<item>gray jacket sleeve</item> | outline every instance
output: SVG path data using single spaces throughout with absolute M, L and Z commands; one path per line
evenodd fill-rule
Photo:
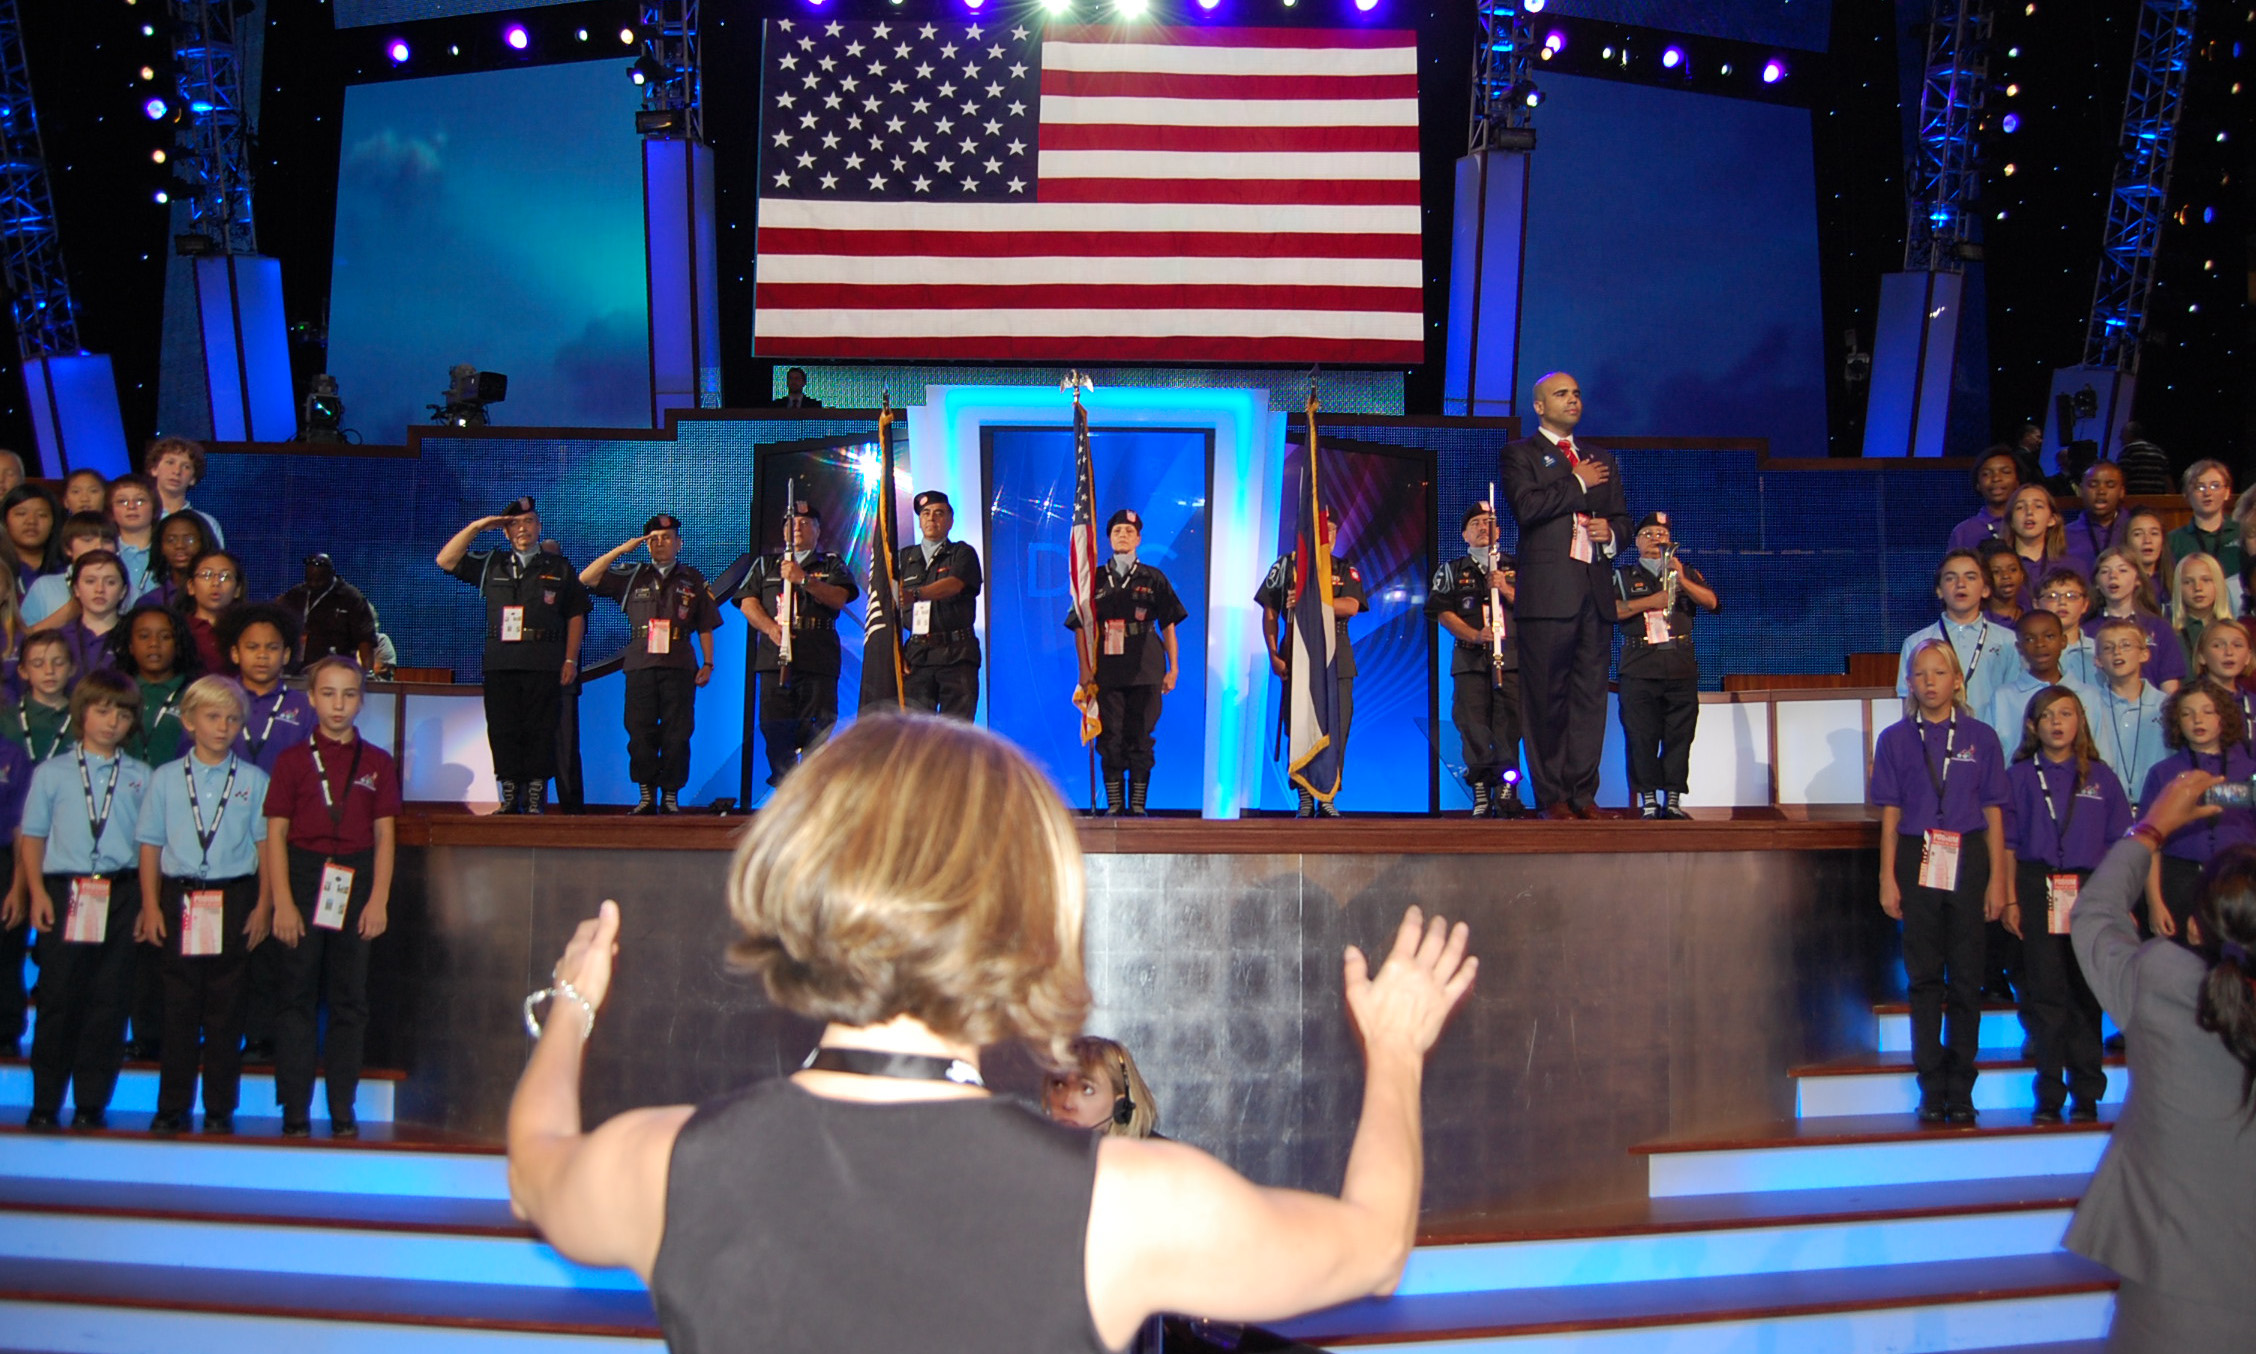
M 2130 909 L 2143 894 L 2152 854 L 2146 843 L 2128 838 L 2113 845 L 2100 866 L 2081 888 L 2071 919 L 2071 944 L 2088 984 L 2106 1012 L 2127 1030 L 2137 995 L 2137 956 L 2142 945 Z

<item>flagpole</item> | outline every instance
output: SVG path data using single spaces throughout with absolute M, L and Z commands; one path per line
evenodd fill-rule
M 878 512 L 878 569 L 882 572 L 883 590 L 872 602 L 882 604 L 895 687 L 897 708 L 906 712 L 905 666 L 896 613 L 897 580 L 896 575 L 897 523 L 892 425 L 895 419 L 887 389 L 881 393 L 881 409 L 878 424 L 880 459 L 880 478 Z

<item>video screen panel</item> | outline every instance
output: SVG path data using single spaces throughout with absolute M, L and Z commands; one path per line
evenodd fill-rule
M 1073 431 L 1060 427 L 986 427 L 982 432 L 988 490 L 986 619 L 987 723 L 1036 758 L 1076 808 L 1090 801 L 1089 751 L 1079 741 L 1078 711 L 1069 701 L 1078 679 L 1075 640 L 1063 624 L 1070 608 L 1067 564 L 1076 476 Z M 1098 526 L 1119 507 L 1135 508 L 1145 519 L 1139 559 L 1163 571 L 1190 615 L 1177 627 L 1179 683 L 1162 701 L 1148 804 L 1151 809 L 1199 811 L 1204 793 L 1208 547 L 1207 499 L 1213 439 L 1211 429 L 1095 428 L 1090 431 Z M 1100 545 L 1100 561 L 1110 561 L 1109 546 Z
M 496 13 L 572 3 L 576 0 L 333 0 L 334 24 L 339 29 L 447 18 L 486 13 Z
M 494 424 L 559 427 L 649 427 L 650 387 L 640 144 L 632 125 L 639 94 L 608 59 L 352 86 L 346 96 L 334 245 L 328 359 L 346 407 L 343 423 L 367 443 L 397 444 L 409 425 L 430 422 L 429 405 L 443 400 L 450 367 L 462 362 L 509 377 L 506 399 L 488 411 Z
M 1709 36 L 1756 43 L 1768 43 L 1808 51 L 1828 50 L 1830 23 L 1830 0 L 1666 0 L 1549 0 L 1542 13 L 1607 21 L 1683 34 Z

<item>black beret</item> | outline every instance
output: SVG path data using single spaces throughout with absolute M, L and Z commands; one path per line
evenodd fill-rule
M 498 516 L 513 517 L 537 513 L 534 496 L 528 495 L 512 501 L 499 511 Z
M 952 509 L 952 504 L 947 494 L 938 490 L 927 490 L 917 494 L 913 500 L 913 511 L 921 514 L 927 506 L 935 504 Z
M 679 530 L 681 525 L 679 519 L 671 514 L 662 512 L 651 517 L 645 524 L 644 531 L 646 535 L 662 530 Z
M 1131 509 L 1123 508 L 1113 513 L 1107 522 L 1106 529 L 1108 533 L 1115 527 L 1124 524 L 1133 526 L 1140 532 L 1143 525 L 1140 515 Z
M 1475 502 L 1467 507 L 1462 516 L 1461 523 L 1461 530 L 1477 517 L 1485 515 L 1493 515 L 1494 510 L 1487 502 Z
M 1653 511 L 1646 514 L 1636 523 L 1635 532 L 1641 532 L 1651 526 L 1660 526 L 1666 528 L 1670 526 L 1668 514 L 1664 511 Z

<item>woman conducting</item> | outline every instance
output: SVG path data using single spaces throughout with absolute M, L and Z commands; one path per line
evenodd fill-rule
M 2108 1349 L 2128 1354 L 2210 1354 L 2246 1350 L 2256 1323 L 2256 1294 L 2247 1282 L 2256 1246 L 2256 953 L 2256 847 L 2230 846 L 2206 864 L 2182 929 L 2185 946 L 2161 938 L 2141 944 L 2130 909 L 2141 893 L 2152 855 L 2174 831 L 2219 811 L 2201 800 L 2222 778 L 2194 769 L 2172 779 L 2084 886 L 2071 915 L 2072 946 L 2093 993 L 2126 1034 L 2134 1081 L 2107 1150 L 2064 1241 L 2067 1248 L 2113 1268 L 2121 1277 Z
M 1422 1169 L 1419 1096 L 1425 1055 L 1476 974 L 1465 929 L 1409 909 L 1377 972 L 1353 946 L 1344 953 L 1345 998 L 1366 1056 L 1364 1103 L 1340 1198 L 1258 1187 L 1184 1144 L 1075 1132 L 985 1091 L 977 1068 L 982 1045 L 1023 1039 L 1062 1068 L 1091 1001 L 1082 973 L 1083 866 L 1072 820 L 1043 775 L 1000 738 L 962 722 L 865 718 L 809 758 L 750 827 L 733 861 L 728 903 L 740 932 L 731 958 L 761 975 L 774 1002 L 828 1024 L 805 1069 L 703 1105 L 633 1110 L 583 1134 L 579 1117 L 580 1061 L 611 977 L 620 913 L 611 901 L 579 928 L 555 969 L 554 1004 L 509 1113 L 510 1177 L 514 1204 L 562 1253 L 585 1263 L 629 1267 L 646 1280 L 674 1351 L 1107 1350 L 1124 1346 L 1149 1314 L 1164 1311 L 1238 1322 L 1266 1321 L 1393 1289 L 1413 1243 Z

